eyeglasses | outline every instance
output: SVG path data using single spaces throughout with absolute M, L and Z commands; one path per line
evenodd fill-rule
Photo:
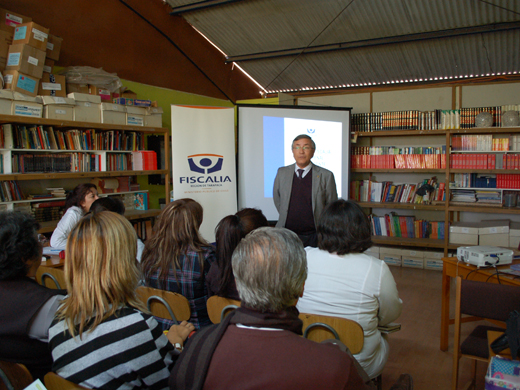
M 305 151 L 307 151 L 313 149 L 312 147 L 308 146 L 302 146 L 304 147 L 299 146 L 295 146 L 291 148 L 294 150 L 298 150 L 303 149 Z

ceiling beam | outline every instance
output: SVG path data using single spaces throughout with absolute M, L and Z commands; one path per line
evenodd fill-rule
M 172 9 L 169 15 L 179 15 L 185 13 L 196 11 L 229 3 L 237 2 L 243 0 L 204 0 L 202 1 L 182 6 L 174 7 L 172 5 Z
M 510 22 L 506 23 L 500 23 L 452 29 L 405 35 L 380 38 L 350 42 L 346 42 L 308 47 L 266 52 L 262 52 L 243 55 L 231 56 L 226 56 L 226 62 L 239 62 L 290 56 L 296 56 L 302 54 L 307 54 L 367 47 L 401 43 L 415 41 L 454 37 L 464 35 L 489 33 L 516 29 L 520 29 L 520 22 Z

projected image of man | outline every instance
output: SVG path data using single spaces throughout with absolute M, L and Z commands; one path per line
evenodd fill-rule
M 273 193 L 274 203 L 279 213 L 279 218 L 276 226 L 288 228 L 298 234 L 304 245 L 317 247 L 316 222 L 326 205 L 337 200 L 337 190 L 333 173 L 326 169 L 310 163 L 316 148 L 314 141 L 307 134 L 297 135 L 292 144 L 292 151 L 296 163 L 288 166 L 279 168 L 274 182 Z

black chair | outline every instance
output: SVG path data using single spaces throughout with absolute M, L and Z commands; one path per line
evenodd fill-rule
M 487 364 L 489 357 L 489 346 L 487 336 L 487 330 L 505 331 L 505 322 L 510 312 L 516 309 L 520 309 L 520 287 L 493 283 L 480 282 L 463 279 L 457 276 L 456 281 L 455 339 L 454 346 L 452 384 L 452 390 L 456 390 L 458 383 L 459 362 L 461 357 L 465 357 L 475 360 L 472 369 L 473 376 L 472 380 L 465 388 L 475 387 L 477 361 L 483 361 Z M 465 322 L 462 314 L 498 322 L 502 327 L 478 325 L 461 344 L 461 323 Z

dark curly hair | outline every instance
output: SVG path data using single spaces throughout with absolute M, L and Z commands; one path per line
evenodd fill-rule
M 37 236 L 37 232 L 40 226 L 33 217 L 25 213 L 10 211 L 0 212 L 0 280 L 5 280 L 14 279 L 26 275 L 29 268 L 26 262 L 37 258 L 40 254 L 40 246 Z
M 340 255 L 352 253 L 361 253 L 372 246 L 370 226 L 369 220 L 359 205 L 352 201 L 340 199 L 328 205 L 319 218 L 317 227 L 318 243 L 318 247 L 323 250 Z

